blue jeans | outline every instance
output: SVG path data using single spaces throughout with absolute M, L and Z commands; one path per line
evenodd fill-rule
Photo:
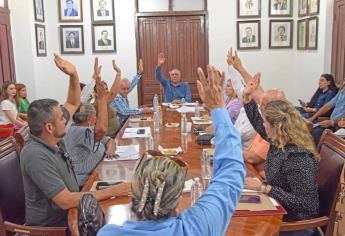
M 312 236 L 314 233 L 314 229 L 308 229 L 307 230 L 297 231 L 285 232 L 281 232 L 280 231 L 279 236 Z

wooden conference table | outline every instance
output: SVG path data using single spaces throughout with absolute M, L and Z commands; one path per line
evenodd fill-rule
M 180 127 L 176 128 L 166 128 L 165 123 L 180 122 L 180 114 L 176 111 L 163 109 L 163 120 L 159 134 L 153 135 L 155 148 L 159 145 L 165 148 L 174 148 L 180 146 L 186 148 L 186 152 L 178 155 L 189 164 L 187 178 L 188 179 L 198 176 L 200 177 L 200 155 L 203 148 L 208 148 L 211 146 L 201 146 L 195 143 L 196 135 L 190 132 L 187 136 L 181 136 Z M 144 154 L 146 150 L 145 138 L 125 139 L 121 138 L 126 127 L 139 127 L 152 126 L 154 122 L 147 122 L 133 123 L 128 120 L 116 137 L 117 145 L 121 145 L 140 144 L 140 159 L 135 161 L 115 161 L 101 162 L 90 176 L 82 191 L 90 191 L 94 181 L 101 180 L 108 180 L 121 179 L 130 181 L 135 166 L 144 158 Z M 232 218 L 228 229 L 225 235 L 238 236 L 263 235 L 261 236 L 277 235 L 282 221 L 282 215 L 271 215 L 267 216 L 259 216 L 237 217 Z M 101 206 L 106 216 L 106 223 L 122 224 L 126 220 L 135 218 L 134 214 L 130 211 L 131 199 L 129 196 L 118 197 L 118 198 L 101 201 Z M 79 235 L 78 230 L 78 215 L 77 208 L 69 210 L 69 225 L 72 235 Z M 184 193 L 178 208 L 182 210 L 190 207 L 190 193 Z M 252 167 L 247 165 L 249 172 L 256 172 Z M 188 117 L 192 116 L 187 113 Z

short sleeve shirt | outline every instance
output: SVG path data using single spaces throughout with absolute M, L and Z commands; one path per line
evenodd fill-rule
M 66 151 L 65 144 L 63 140 L 56 146 L 48 144 L 40 138 L 31 134 L 21 153 L 21 168 L 23 176 L 23 181 L 25 194 L 26 214 L 26 221 L 27 225 L 40 226 L 67 226 L 67 211 L 60 208 L 51 200 L 66 187 L 71 192 L 79 192 L 79 189 L 69 156 Z
M 10 121 L 4 112 L 5 111 L 11 111 L 14 117 L 16 118 L 17 116 L 17 109 L 15 104 L 8 100 L 3 100 L 0 105 L 1 109 L 0 110 L 0 124 L 5 124 L 10 123 Z

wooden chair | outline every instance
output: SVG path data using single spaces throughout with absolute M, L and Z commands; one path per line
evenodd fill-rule
M 29 136 L 29 132 L 30 132 L 29 126 L 22 126 L 14 135 L 14 136 L 16 143 L 16 147 L 18 154 L 19 155 L 25 143 Z
M 62 236 L 66 234 L 66 228 L 62 227 L 37 227 L 25 226 L 25 198 L 19 159 L 16 149 L 15 141 L 13 137 L 10 137 L 0 142 L 0 200 L 0 236 L 10 235 L 5 232 L 18 233 L 22 233 L 30 235 L 47 235 Z
M 318 165 L 318 181 L 320 205 L 320 217 L 308 220 L 289 222 L 284 222 L 281 227 L 280 231 L 295 231 L 313 228 L 322 227 L 323 233 L 327 236 L 333 235 L 333 228 L 336 215 L 335 210 L 335 206 L 340 190 L 340 177 L 342 169 L 345 164 L 345 141 L 334 134 L 329 130 L 325 130 L 323 133 L 318 146 L 318 150 L 320 154 L 321 159 Z

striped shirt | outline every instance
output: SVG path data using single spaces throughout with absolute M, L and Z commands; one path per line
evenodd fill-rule
M 135 115 L 144 113 L 144 109 L 142 108 L 130 108 L 129 103 L 127 96 L 122 96 L 121 94 L 117 94 L 117 95 L 112 103 L 112 105 L 117 111 L 117 116 L 120 123 L 123 124 L 130 115 Z M 140 80 L 141 76 L 142 75 L 138 74 L 133 77 L 133 78 L 130 85 L 129 92 L 131 92 Z
M 94 169 L 97 165 L 103 158 L 106 150 L 106 145 L 110 138 L 105 136 L 99 141 L 95 143 L 95 126 L 88 127 L 82 126 L 78 126 L 73 124 L 63 138 L 65 142 L 67 151 L 72 159 L 72 163 L 77 179 L 78 185 L 81 186 L 86 182 L 89 176 Z

